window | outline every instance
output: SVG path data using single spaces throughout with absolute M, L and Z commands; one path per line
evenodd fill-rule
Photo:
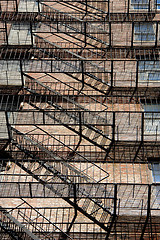
M 160 9 L 160 0 L 156 0 L 156 8 L 159 9 Z
M 154 157 L 149 164 L 150 168 L 149 166 L 150 170 L 152 170 L 152 179 L 153 183 L 156 183 L 157 184 L 155 188 L 155 200 L 152 195 L 153 201 L 157 200 L 160 205 L 160 160 L 158 159 L 157 158 L 155 162 L 154 159 Z
M 160 133 L 160 104 L 146 104 L 142 107 L 144 107 L 145 117 L 144 115 L 145 125 L 145 134 L 151 134 L 155 136 Z
M 139 61 L 139 70 L 138 68 L 139 76 L 139 82 L 143 83 L 144 81 L 144 83 L 149 82 L 155 82 L 160 81 L 160 61 Z
M 150 23 L 148 23 L 143 22 L 139 23 L 136 23 L 134 27 L 135 42 L 136 41 L 142 41 L 140 42 L 147 41 L 155 41 L 155 35 L 153 23 L 148 22 Z
M 3 86 L 15 86 L 19 87 L 22 86 L 22 80 L 20 66 L 20 62 L 17 60 L 0 60 L 0 70 L 1 68 L 0 75 L 0 85 Z
M 160 183 L 160 163 L 159 162 L 155 162 L 151 164 L 152 166 L 152 172 L 153 182 L 156 183 Z
M 134 9 L 148 9 L 149 7 L 149 0 L 131 0 L 131 7 Z

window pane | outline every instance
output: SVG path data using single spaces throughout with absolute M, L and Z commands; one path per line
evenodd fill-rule
M 145 132 L 146 134 L 150 133 L 155 135 L 156 134 L 159 132 L 160 132 L 160 105 L 158 104 L 146 104 L 142 107 L 144 107 L 144 112 L 146 112 L 144 118 L 145 116 Z
M 153 163 L 152 166 L 152 174 L 154 183 L 159 183 L 160 181 L 160 167 L 159 163 Z
M 158 61 L 139 61 L 139 81 L 160 81 L 160 62 Z
M 160 0 L 157 0 L 157 9 L 160 9 Z
M 135 9 L 148 9 L 149 1 L 150 0 L 131 0 L 131 6 Z
M 155 41 L 155 35 L 153 25 L 152 23 L 136 23 L 134 27 L 135 40 L 138 41 Z

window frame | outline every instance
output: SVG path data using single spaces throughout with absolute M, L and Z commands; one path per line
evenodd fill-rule
M 155 26 L 153 22 L 136 22 L 134 25 L 134 42 L 149 43 L 154 43 L 156 40 Z M 151 39 L 148 38 L 152 37 L 151 38 Z M 152 32 L 149 32 L 150 31 Z
M 158 136 L 160 133 L 160 104 L 143 104 L 144 114 L 144 123 L 145 121 L 144 128 L 144 134 L 147 136 L 151 135 L 154 136 Z M 147 107 L 151 107 L 151 109 L 147 109 Z M 158 107 L 158 109 L 155 108 Z
M 153 60 L 143 61 L 143 60 L 138 62 L 138 71 L 139 79 L 139 83 L 158 83 L 156 82 L 160 83 L 160 61 L 158 60 Z M 154 77 L 151 77 L 152 76 Z
M 144 11 L 149 10 L 149 0 L 138 0 L 139 1 L 136 0 L 130 0 L 130 8 L 136 11 L 143 10 Z M 137 1 L 137 3 L 135 2 Z M 146 1 L 146 3 L 144 2 Z

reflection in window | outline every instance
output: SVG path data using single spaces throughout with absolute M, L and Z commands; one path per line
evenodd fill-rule
M 149 5 L 149 0 L 131 0 L 131 4 L 132 8 L 137 9 L 148 9 Z
M 155 82 L 160 81 L 160 61 L 139 61 L 139 70 L 138 68 L 139 76 L 139 82 L 145 83 L 146 82 Z
M 135 41 L 142 41 L 140 42 L 147 41 L 155 41 L 155 34 L 154 30 L 153 23 L 148 23 L 142 22 L 140 23 L 136 23 L 134 27 Z

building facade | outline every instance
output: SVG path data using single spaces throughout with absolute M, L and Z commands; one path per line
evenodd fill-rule
M 160 0 L 78 0 L 74 1 L 34 0 L 0 0 L 0 189 L 0 233 L 1 239 L 30 239 L 63 240 L 67 239 L 86 240 L 125 239 L 138 240 L 160 240 L 160 98 L 159 94 L 160 86 L 160 64 L 159 60 L 160 40 Z

